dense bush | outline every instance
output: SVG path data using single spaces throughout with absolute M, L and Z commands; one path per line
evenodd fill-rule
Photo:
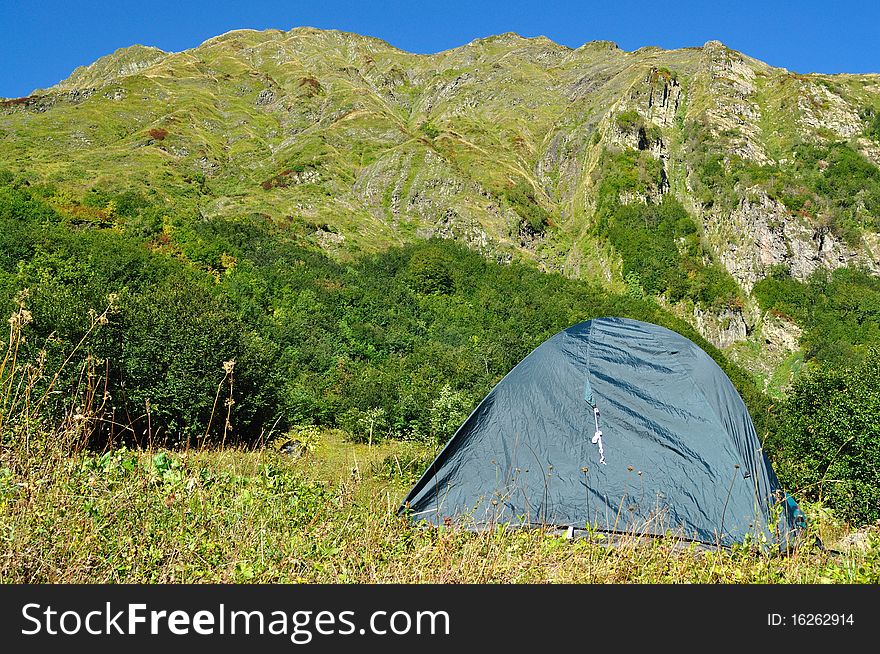
M 504 191 L 504 195 L 514 210 L 521 218 L 521 227 L 534 234 L 542 233 L 551 221 L 550 214 L 540 205 L 535 197 L 534 190 L 526 181 L 521 181 Z
M 441 248 L 421 250 L 410 259 L 407 267 L 413 289 L 420 293 L 428 294 L 437 293 L 445 294 L 453 291 L 454 283 L 448 262 Z
M 419 130 L 426 136 L 430 139 L 438 138 L 440 131 L 436 126 L 430 122 L 426 121 L 419 126 Z
M 757 186 L 785 205 L 791 213 L 807 218 L 818 229 L 827 229 L 850 244 L 857 243 L 863 230 L 880 231 L 880 169 L 869 161 L 848 142 L 838 142 L 826 144 L 800 143 L 792 147 L 792 157 L 783 163 L 760 165 L 724 150 L 701 124 L 691 120 L 685 127 L 685 136 L 693 195 L 704 205 L 732 209 L 741 199 L 744 192 Z M 871 133 L 875 119 L 872 113 L 867 134 Z
M 776 452 L 777 470 L 784 485 L 803 499 L 820 500 L 841 516 L 855 523 L 864 524 L 880 519 L 880 383 L 880 350 L 872 349 L 859 366 L 851 368 L 824 367 L 796 382 L 786 402 L 773 443 Z
M 618 152 L 604 150 L 600 163 L 601 177 L 597 180 L 599 184 L 597 207 L 600 215 L 613 211 L 620 203 L 620 195 L 626 193 L 642 196 L 657 189 L 662 183 L 663 168 L 661 162 L 643 151 L 628 149 Z
M 880 416 L 880 279 L 860 270 L 838 269 L 831 274 L 820 270 L 803 283 L 792 279 L 784 269 L 778 268 L 754 286 L 754 293 L 762 308 L 793 320 L 803 328 L 801 342 L 806 358 L 812 362 L 811 372 L 794 384 L 765 445 L 775 459 L 777 471 L 788 489 L 804 499 L 821 500 L 843 517 L 862 524 L 880 517 Z
M 835 366 L 858 361 L 869 347 L 880 344 L 880 279 L 866 272 L 855 269 L 843 268 L 830 273 L 819 270 L 805 283 L 792 279 L 784 269 L 777 269 L 769 276 L 756 284 L 753 291 L 762 309 L 775 312 L 794 321 L 804 329 L 801 341 L 807 358 Z
M 834 143 L 829 145 L 801 144 L 794 149 L 794 158 L 789 167 L 774 177 L 771 190 L 791 211 L 812 217 L 820 226 L 825 226 L 838 236 L 850 243 L 858 242 L 862 229 L 880 231 L 880 170 L 847 143 Z
M 599 188 L 597 232 L 610 241 L 622 258 L 625 279 L 638 279 L 641 288 L 651 294 L 665 294 L 669 300 L 676 302 L 688 298 L 703 306 L 737 304 L 739 295 L 736 283 L 720 265 L 704 263 L 708 256 L 701 243 L 695 222 L 677 199 L 667 192 L 659 203 L 633 201 L 621 205 L 620 196 L 624 193 L 643 195 L 653 186 L 658 188 L 662 183 L 662 166 L 649 155 L 631 150 L 615 154 L 606 152 L 603 158 L 603 174 Z
M 865 134 L 868 137 L 880 143 L 880 111 L 879 111 L 873 107 L 864 107 L 860 112 L 860 117 L 864 120 L 866 125 Z
M 148 438 L 174 443 L 190 437 L 218 437 L 230 430 L 230 437 L 254 439 L 280 410 L 270 364 L 275 352 L 244 324 L 226 297 L 219 293 L 212 277 L 168 256 L 152 253 L 142 243 L 111 230 L 76 230 L 66 227 L 57 215 L 19 189 L 6 188 L 0 196 L 0 295 L 7 307 L 21 289 L 29 289 L 26 306 L 32 317 L 21 353 L 21 361 L 45 360 L 43 374 L 35 381 L 38 394 L 53 389 L 47 408 L 57 413 L 69 410 L 75 387 L 98 383 L 105 421 L 98 424 L 96 436 Z M 231 430 L 226 429 L 224 402 L 232 392 L 237 399 L 249 398 L 236 404 Z M 214 420 L 209 422 L 218 387 L 224 382 Z M 234 376 L 228 375 L 222 365 L 229 360 L 238 362 Z M 101 320 L 96 319 L 109 304 L 113 305 Z M 96 383 L 88 373 L 101 379 Z
M 113 229 L 72 227 L 25 188 L 5 188 L 0 195 L 0 295 L 10 309 L 18 290 L 29 287 L 28 307 L 33 313 L 27 356 L 34 359 L 42 348 L 48 352 L 47 370 L 56 369 L 87 332 L 112 292 L 117 295 L 114 307 L 68 365 L 56 386 L 59 412 L 81 380 L 80 372 L 89 364 L 109 388 L 105 408 L 113 422 L 102 423 L 98 438 L 133 436 L 177 444 L 202 438 L 252 441 L 270 429 L 310 423 L 344 427 L 363 440 L 388 436 L 446 440 L 463 418 L 503 375 L 546 338 L 575 322 L 603 315 L 628 316 L 666 325 L 697 341 L 715 356 L 733 378 L 762 425 L 767 403 L 746 375 L 730 365 L 688 325 L 641 298 L 611 295 L 593 285 L 542 273 L 527 265 L 498 265 L 454 242 L 433 240 L 394 249 L 345 265 L 296 244 L 289 232 L 258 216 L 233 220 L 169 220 L 161 244 Z
M 616 122 L 619 128 L 625 131 L 633 131 L 643 126 L 645 123 L 637 111 L 630 109 L 617 115 Z
M 777 172 L 776 166 L 761 166 L 730 152 L 728 148 L 718 144 L 716 139 L 702 123 L 697 121 L 688 121 L 684 127 L 685 146 L 687 151 L 688 167 L 692 172 L 689 177 L 690 184 L 693 196 L 705 206 L 731 209 L 739 203 L 742 197 L 742 192 L 754 186 L 767 184 Z

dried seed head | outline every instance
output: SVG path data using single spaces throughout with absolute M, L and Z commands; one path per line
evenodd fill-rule
M 232 374 L 234 370 L 235 364 L 235 360 L 234 359 L 227 361 L 223 362 L 223 368 L 226 374 Z
M 21 307 L 12 314 L 8 320 L 8 323 L 14 328 L 20 328 L 32 322 L 33 317 L 30 311 L 29 311 Z

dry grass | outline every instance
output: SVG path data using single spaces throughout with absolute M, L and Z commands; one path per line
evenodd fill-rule
M 329 432 L 315 452 L 297 460 L 268 448 L 258 451 L 231 449 L 185 453 L 116 451 L 72 456 L 46 449 L 26 459 L 7 447 L 0 461 L 0 579 L 7 582 L 158 582 L 557 583 L 880 582 L 880 547 L 840 556 L 809 548 L 786 557 L 745 550 L 700 552 L 669 539 L 642 543 L 625 539 L 611 547 L 598 538 L 570 541 L 540 530 L 475 533 L 454 530 L 411 528 L 393 512 L 412 477 L 395 462 L 430 453 L 407 443 L 387 443 L 370 448 L 345 442 L 338 432 Z

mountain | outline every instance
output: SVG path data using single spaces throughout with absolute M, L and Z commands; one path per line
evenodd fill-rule
M 498 261 L 527 260 L 546 271 L 597 281 L 615 290 L 652 296 L 769 383 L 780 369 L 787 375 L 797 358 L 803 324 L 761 302 L 755 286 L 772 277 L 806 283 L 819 273 L 845 267 L 880 274 L 880 75 L 805 75 L 770 66 L 712 41 L 699 48 L 621 50 L 614 43 L 596 40 L 573 50 L 546 39 L 502 34 L 429 56 L 406 53 L 380 40 L 342 32 L 300 28 L 287 31 L 232 31 L 179 54 L 136 45 L 107 55 L 54 87 L 0 102 L 0 168 L 45 187 L 57 209 L 80 223 L 152 235 L 173 233 L 174 221 L 219 218 L 265 220 L 341 260 L 430 236 L 456 239 Z M 162 211 L 148 219 L 113 199 L 128 191 Z

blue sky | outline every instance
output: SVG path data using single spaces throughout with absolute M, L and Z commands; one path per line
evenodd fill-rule
M 637 3 L 629 0 L 577 1 L 548 0 L 488 2 L 450 0 L 422 2 L 418 0 L 380 2 L 320 1 L 214 0 L 189 3 L 183 0 L 117 0 L 113 2 L 44 0 L 0 0 L 0 97 L 18 97 L 61 80 L 75 68 L 121 47 L 139 43 L 177 52 L 195 46 L 209 37 L 237 28 L 289 28 L 302 25 L 340 29 L 378 37 L 406 50 L 424 53 L 455 47 L 480 37 L 512 30 L 526 36 L 542 35 L 574 48 L 589 40 L 610 39 L 629 51 L 649 44 L 668 48 L 699 45 L 713 38 L 771 64 L 800 72 L 880 72 L 880 3 L 876 0 L 805 1 L 793 2 L 658 0 Z

